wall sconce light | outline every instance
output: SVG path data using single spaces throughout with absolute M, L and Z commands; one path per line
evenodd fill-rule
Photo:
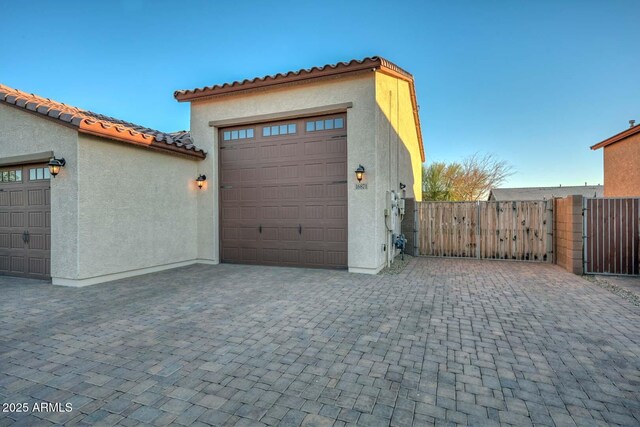
M 48 165 L 49 171 L 51 176 L 55 178 L 58 173 L 60 172 L 60 168 L 65 166 L 66 162 L 64 158 L 56 159 L 58 158 L 52 157 L 49 162 Z
M 399 184 L 399 188 L 402 190 L 404 190 L 406 187 L 406 185 L 400 182 Z
M 365 172 L 365 168 L 361 165 L 359 165 L 357 169 L 355 171 L 356 178 L 359 182 L 362 181 Z
M 196 182 L 199 189 L 200 189 L 203 187 L 204 183 L 206 180 L 206 176 L 203 174 L 202 174 L 197 177 Z

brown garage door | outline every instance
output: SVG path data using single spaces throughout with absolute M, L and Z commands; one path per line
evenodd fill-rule
M 347 264 L 347 209 L 346 120 L 345 113 L 318 117 L 290 120 L 221 129 L 219 135 L 220 146 L 221 258 L 222 262 L 333 268 L 345 268 Z
M 4 167 L 0 170 L 0 274 L 12 275 L 46 279 L 50 277 L 50 179 L 47 165 L 24 165 L 26 166 Z

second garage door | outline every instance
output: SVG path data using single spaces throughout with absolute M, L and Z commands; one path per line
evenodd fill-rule
M 220 148 L 220 188 L 221 260 L 225 262 L 255 264 L 335 268 L 347 268 L 347 211 L 346 118 L 344 113 L 324 116 L 249 125 L 221 129 L 219 134 Z
M 50 248 L 51 244 L 50 205 L 50 179 L 48 167 L 44 165 L 37 165 L 6 167 L 0 169 L 0 274 L 20 276 L 42 279 L 48 279 L 50 275 Z

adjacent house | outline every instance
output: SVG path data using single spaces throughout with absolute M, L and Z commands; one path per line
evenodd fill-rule
M 562 198 L 573 195 L 581 195 L 588 198 L 603 197 L 603 185 L 585 185 L 583 186 L 566 186 L 544 187 L 503 188 L 495 188 L 490 191 L 488 201 L 506 201 L 549 200 L 555 198 Z
M 604 152 L 604 197 L 640 197 L 640 125 L 636 125 L 631 121 L 631 127 L 596 144 L 590 147 L 593 151 L 602 148 Z
M 406 197 L 420 199 L 421 167 L 424 155 L 413 76 L 385 59 L 374 57 L 225 84 L 175 92 L 175 99 L 191 105 L 191 132 L 166 133 L 94 113 L 0 85 L 0 273 L 51 279 L 54 284 L 80 286 L 196 263 L 236 263 L 327 268 L 347 268 L 353 272 L 376 273 L 395 257 L 394 244 L 401 229 Z M 49 174 L 49 163 L 62 165 L 56 177 Z

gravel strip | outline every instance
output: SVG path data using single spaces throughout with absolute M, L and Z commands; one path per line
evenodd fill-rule
M 394 260 L 390 267 L 386 267 L 377 274 L 382 275 L 391 275 L 400 274 L 404 269 L 413 257 L 404 253 L 404 260 L 402 260 L 402 255 L 397 255 Z
M 640 296 L 633 292 L 627 290 L 619 286 L 613 284 L 609 282 L 605 276 L 585 275 L 583 277 L 596 285 L 601 287 L 621 297 L 635 305 L 640 307 Z

